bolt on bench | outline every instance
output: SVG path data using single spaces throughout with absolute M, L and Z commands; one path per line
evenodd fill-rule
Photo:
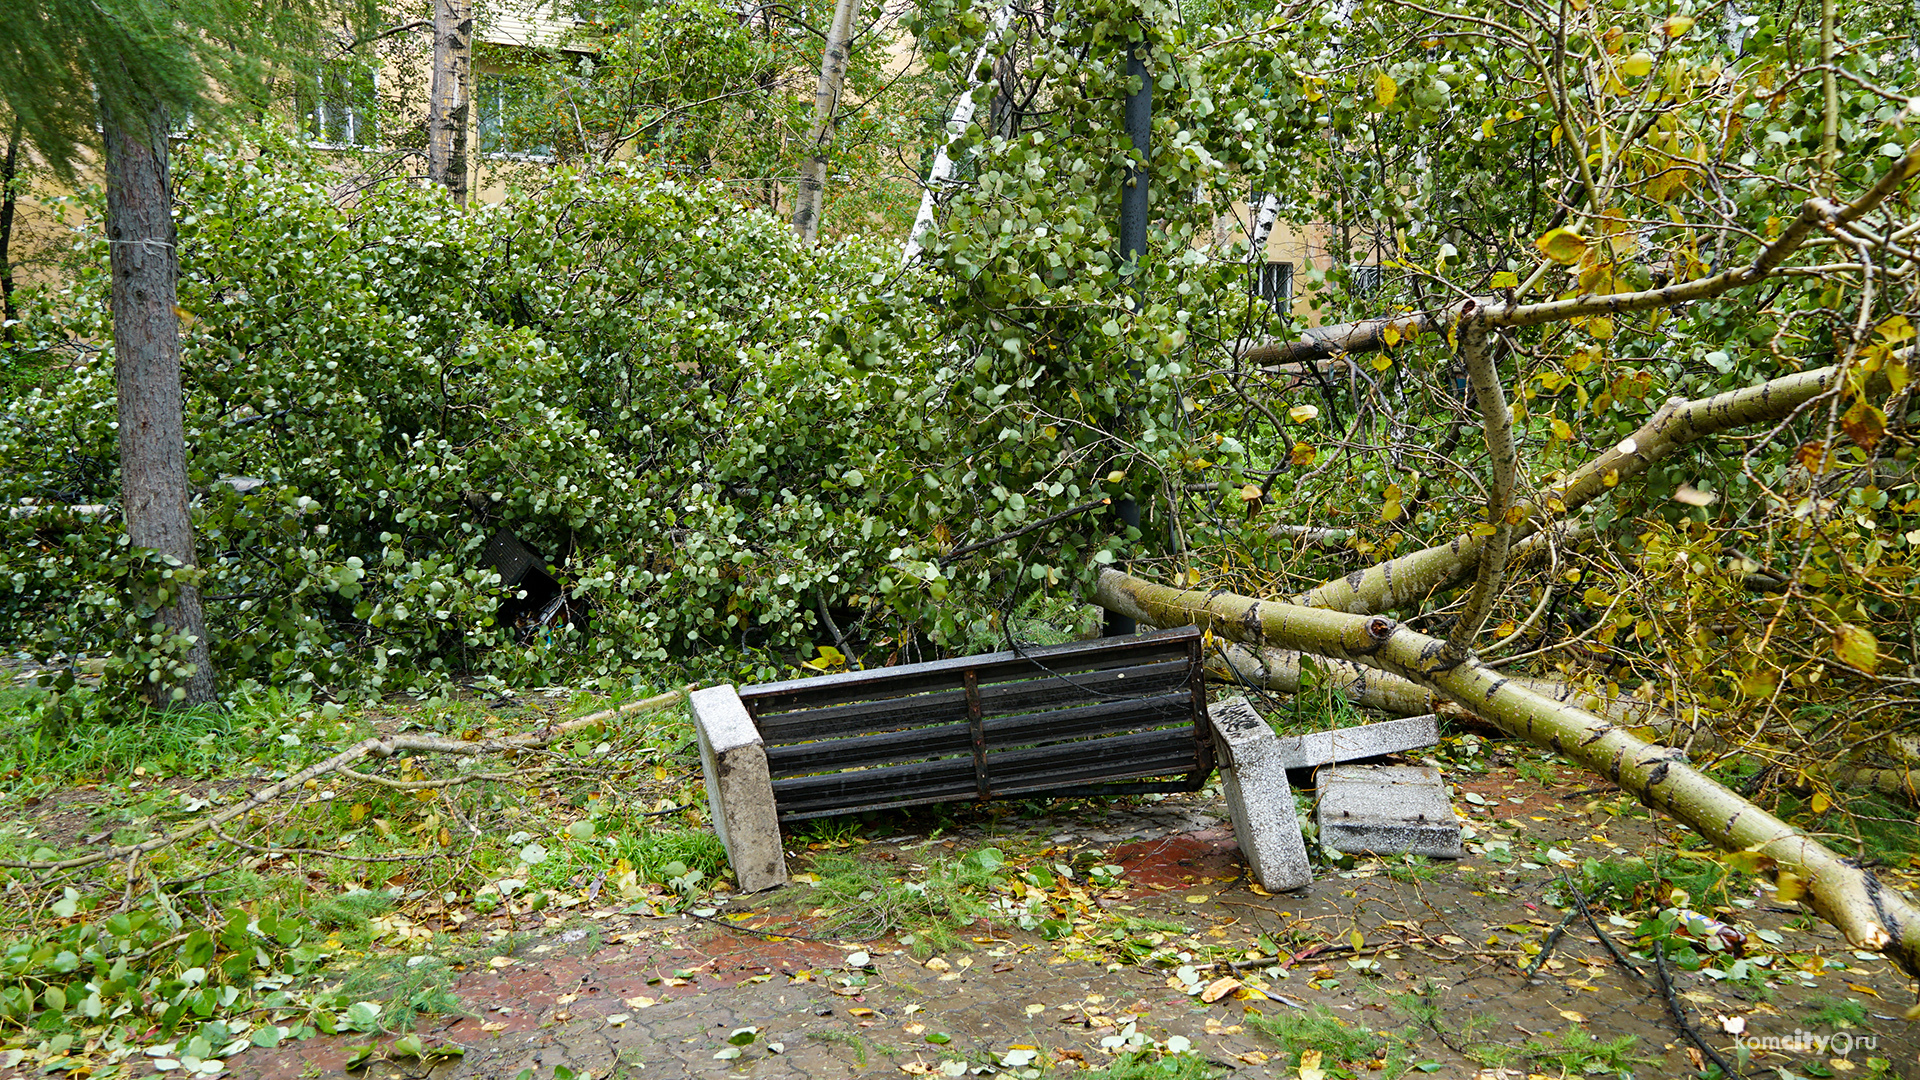
M 690 694 L 713 820 L 743 890 L 758 891 L 786 881 L 780 825 L 824 816 L 933 803 L 1041 795 L 1063 797 L 1197 791 L 1214 768 L 1214 750 L 1206 702 L 1199 630 L 1185 627 L 1151 633 L 744 687 L 716 686 Z

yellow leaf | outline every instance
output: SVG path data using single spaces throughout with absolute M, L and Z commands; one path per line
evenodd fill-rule
M 1322 1067 L 1323 1053 L 1319 1050 L 1307 1050 L 1302 1053 L 1298 1072 L 1299 1080 L 1325 1080 L 1326 1073 Z
M 1357 928 L 1349 932 L 1348 940 L 1353 949 L 1357 951 L 1363 948 L 1365 943 L 1365 938 Z
M 1872 633 L 1861 627 L 1850 623 L 1843 623 L 1835 630 L 1833 638 L 1833 649 L 1838 659 L 1849 666 L 1869 674 L 1873 673 L 1877 665 L 1877 639 Z
M 1797 874 L 1782 870 L 1777 876 L 1777 890 L 1774 898 L 1781 903 L 1790 903 L 1798 900 L 1807 895 L 1806 883 Z
M 1379 108 L 1386 109 L 1391 105 L 1397 94 L 1397 84 L 1393 78 L 1384 72 L 1376 73 L 1374 84 L 1374 98 Z
M 1620 64 L 1620 69 L 1622 73 L 1631 77 L 1643 77 L 1651 72 L 1653 61 L 1651 55 L 1645 52 L 1635 52 Z
M 1605 487 L 1611 488 L 1617 486 L 1621 480 L 1617 469 L 1608 469 L 1603 475 L 1602 480 Z
M 1289 458 L 1291 464 L 1300 467 L 1310 467 L 1314 462 L 1317 455 L 1316 448 L 1309 444 L 1302 442 L 1298 442 L 1294 446 Z
M 1562 1018 L 1574 1023 L 1584 1023 L 1588 1020 L 1584 1014 L 1571 1010 L 1559 1010 L 1559 1014 Z
M 1556 123 L 1550 134 L 1550 144 L 1556 148 L 1562 139 L 1562 127 Z
M 1757 851 L 1749 850 L 1725 853 L 1720 860 L 1730 868 L 1742 873 L 1753 875 L 1775 868 L 1774 858 Z
M 370 806 L 365 803 L 354 803 L 350 810 L 350 823 L 357 824 L 364 820 L 370 811 Z
M 1318 408 L 1311 404 L 1301 404 L 1288 409 L 1288 416 L 1294 423 L 1306 423 L 1315 419 L 1319 414 Z
M 1814 792 L 1810 802 L 1811 808 L 1815 814 L 1823 813 L 1830 808 L 1832 804 L 1830 798 L 1823 792 Z
M 1240 497 L 1246 502 L 1255 502 L 1263 498 L 1263 491 L 1257 484 L 1248 483 L 1240 491 Z
M 1485 537 L 1494 535 L 1497 531 L 1493 524 L 1484 522 L 1474 526 L 1470 531 L 1470 535 L 1477 537 Z
M 1895 315 L 1876 328 L 1876 334 L 1890 344 L 1895 344 L 1914 337 L 1917 332 L 1905 315 Z
M 1563 419 L 1555 417 L 1550 420 L 1550 426 L 1555 439 L 1566 441 L 1572 439 L 1572 429 Z
M 1565 228 L 1555 228 L 1537 239 L 1536 245 L 1543 255 L 1553 261 L 1562 265 L 1571 265 L 1578 262 L 1585 254 L 1587 247 L 1587 241 L 1578 234 Z
M 1381 520 L 1389 522 L 1399 519 L 1402 515 L 1402 490 L 1398 484 L 1390 484 L 1386 489 L 1380 514 Z
M 1614 324 L 1610 318 L 1602 317 L 1593 317 L 1588 320 L 1587 329 L 1594 339 L 1603 341 L 1611 339 L 1614 335 Z
M 1527 511 L 1519 505 L 1508 506 L 1504 516 L 1505 522 L 1510 526 L 1516 526 L 1522 523 L 1527 517 Z
M 1382 353 L 1375 356 L 1370 365 L 1377 371 L 1385 371 L 1392 367 L 1394 362 L 1391 356 Z
M 1396 327 L 1390 324 L 1382 329 L 1382 340 L 1385 345 L 1390 348 L 1395 346 L 1400 343 L 1401 337 Z
M 1241 981 L 1232 977 L 1224 977 L 1209 984 L 1202 992 L 1200 996 L 1204 1003 L 1212 1004 L 1236 990 L 1242 987 Z
M 1496 120 L 1493 116 L 1483 119 L 1480 129 L 1483 137 L 1490 138 L 1495 134 Z
M 1695 19 L 1690 16 L 1676 14 L 1669 17 L 1665 23 L 1665 31 L 1669 38 L 1677 38 L 1687 33 L 1694 24 Z
M 1492 277 L 1491 288 L 1516 288 L 1519 282 L 1516 273 L 1509 271 L 1496 272 Z

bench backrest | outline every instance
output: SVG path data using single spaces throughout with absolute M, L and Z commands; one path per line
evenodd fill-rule
M 775 801 L 782 822 L 860 811 L 940 802 L 1049 794 L 1079 795 L 1198 790 L 1213 768 L 1199 630 L 1185 627 L 1131 637 L 1104 639 L 745 687 L 738 691 L 765 744 Z M 1124 783 L 1179 774 L 1179 782 Z

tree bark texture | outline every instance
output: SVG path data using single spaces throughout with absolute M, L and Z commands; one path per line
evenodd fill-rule
M 1450 666 L 1442 662 L 1443 641 L 1410 631 L 1387 617 L 1350 614 L 1224 593 L 1168 588 L 1107 568 L 1098 576 L 1096 603 L 1160 626 L 1194 625 L 1249 645 L 1295 649 L 1387 671 L 1454 701 L 1511 735 L 1565 756 L 1598 773 L 1727 850 L 1756 850 L 1806 881 L 1813 906 L 1856 947 L 1884 953 L 1911 974 L 1920 974 L 1920 912 L 1905 897 L 1795 828 L 1739 797 L 1690 765 L 1678 749 L 1651 744 L 1593 714 L 1542 695 L 1471 658 Z
M 471 0 L 433 0 L 433 65 L 428 118 L 428 176 L 435 183 L 444 186 L 454 201 L 465 203 L 469 193 L 468 134 L 471 94 L 471 35 L 473 22 Z
M 155 107 L 139 117 L 103 113 L 114 349 L 123 503 L 129 544 L 150 549 L 189 570 L 197 567 L 186 465 L 178 316 L 176 306 L 177 253 L 168 166 L 169 126 L 164 108 Z M 207 704 L 216 700 L 208 639 L 197 584 L 176 580 L 155 619 L 170 631 L 193 639 L 187 656 L 192 672 L 175 685 L 164 677 L 153 688 L 159 701 Z
M 1481 542 L 1475 581 L 1446 644 L 1447 659 L 1456 663 L 1470 651 L 1473 641 L 1483 627 L 1504 582 L 1513 529 L 1508 516 L 1515 488 L 1518 456 L 1512 436 L 1512 419 L 1489 345 L 1489 332 L 1477 309 L 1468 308 L 1459 323 L 1457 337 L 1477 406 L 1482 415 L 1491 473 L 1486 508 L 1487 520 L 1494 532 Z
M 848 64 L 851 28 L 857 5 L 856 0 L 837 0 L 826 43 L 815 99 L 814 120 L 806 141 L 808 156 L 802 164 L 796 194 L 792 224 L 802 245 L 811 246 L 816 243 L 823 206 L 829 151 L 832 145 L 837 109 Z

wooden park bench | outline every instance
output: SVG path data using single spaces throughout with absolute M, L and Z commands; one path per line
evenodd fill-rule
M 832 815 L 943 802 L 1038 796 L 1069 797 L 1196 791 L 1215 766 L 1198 630 L 1184 627 L 1130 637 L 1104 639 L 743 687 L 717 686 L 690 695 L 714 821 L 743 889 L 754 892 L 786 881 L 780 825 Z

